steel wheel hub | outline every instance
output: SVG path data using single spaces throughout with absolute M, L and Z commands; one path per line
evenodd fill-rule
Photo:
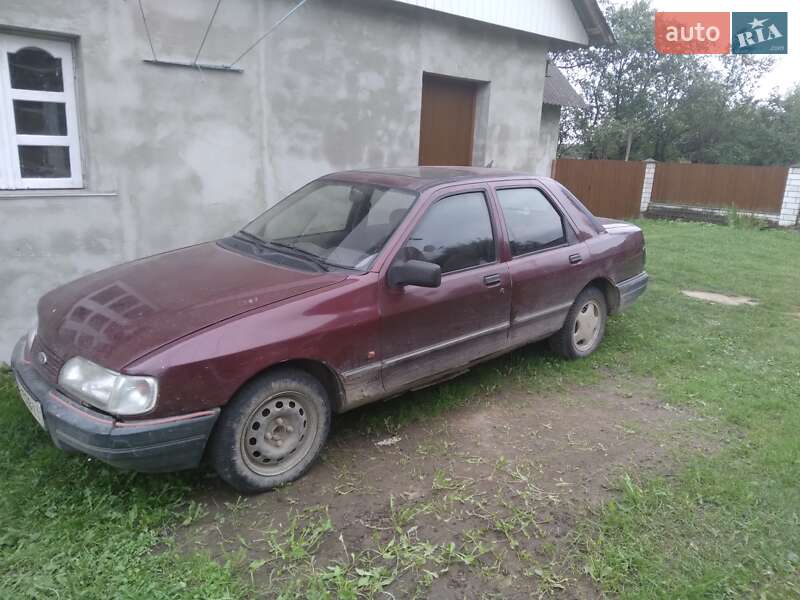
M 308 409 L 310 404 L 301 394 L 293 392 L 283 392 L 266 399 L 258 405 L 248 418 L 241 435 L 241 452 L 249 468 L 262 475 L 275 475 L 286 471 L 296 464 L 304 457 L 313 438 L 313 433 L 316 423 L 316 412 Z
M 581 307 L 576 316 L 573 334 L 573 340 L 577 349 L 581 351 L 585 351 L 591 348 L 595 344 L 600 332 L 601 318 L 600 307 L 595 300 L 590 300 Z

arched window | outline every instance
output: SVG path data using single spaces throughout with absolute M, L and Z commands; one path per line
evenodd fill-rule
M 7 137 L 0 141 L 0 189 L 74 188 L 83 186 L 75 102 L 72 44 L 68 42 L 0 34 L 0 131 Z
M 18 89 L 59 92 L 63 92 L 63 72 L 61 59 L 53 56 L 44 49 L 36 47 L 25 47 L 13 53 L 8 53 L 8 58 L 11 88 Z

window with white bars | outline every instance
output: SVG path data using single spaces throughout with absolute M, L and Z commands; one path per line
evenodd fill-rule
M 83 186 L 74 87 L 73 48 L 70 42 L 0 33 L 0 189 L 42 189 L 77 188 Z

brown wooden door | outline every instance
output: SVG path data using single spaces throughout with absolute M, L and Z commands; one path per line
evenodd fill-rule
M 425 74 L 423 80 L 419 153 L 419 165 L 447 165 L 468 166 L 472 164 L 476 95 L 476 85 L 472 82 L 451 78 L 433 76 Z

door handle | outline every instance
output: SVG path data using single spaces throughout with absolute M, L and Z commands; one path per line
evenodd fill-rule
M 579 254 L 573 254 L 569 256 L 569 263 L 572 264 L 577 264 L 581 262 L 582 262 L 582 256 Z
M 501 282 L 499 274 L 492 274 L 484 277 L 483 280 L 485 285 L 491 287 L 500 285 Z

